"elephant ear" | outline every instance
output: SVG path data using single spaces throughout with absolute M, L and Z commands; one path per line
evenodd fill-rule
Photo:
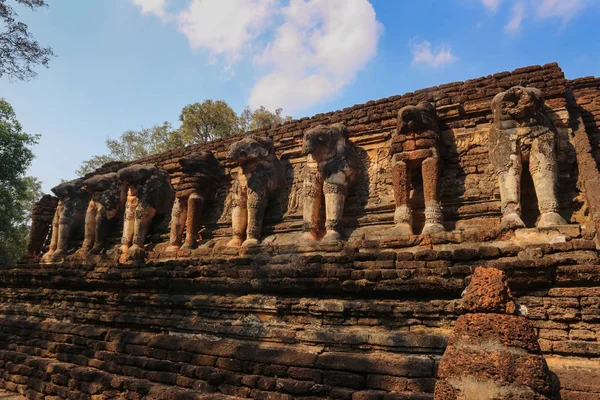
M 331 139 L 331 145 L 335 145 L 337 154 L 344 154 L 348 145 L 348 133 L 347 129 L 345 125 L 341 123 L 337 123 L 330 126 L 330 131 Z
M 259 144 L 261 148 L 261 154 L 264 158 L 270 155 L 275 153 L 274 144 L 273 140 L 269 137 L 265 137 L 254 135 L 250 137 Z

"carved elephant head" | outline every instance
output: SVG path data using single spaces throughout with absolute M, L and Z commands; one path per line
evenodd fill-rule
M 90 178 L 86 179 L 83 183 L 82 189 L 88 192 L 92 193 L 103 192 L 107 190 L 115 188 L 117 185 L 117 173 L 109 173 L 100 175 L 96 175 Z
M 429 101 L 423 101 L 415 106 L 406 106 L 399 110 L 398 115 L 397 134 L 402 135 L 421 133 L 428 131 L 433 131 L 439 134 L 440 132 L 439 123 L 435 108 Z
M 542 93 L 539 89 L 519 86 L 515 86 L 504 92 L 497 94 L 492 101 L 492 108 L 495 121 L 514 120 L 522 120 L 536 117 L 544 109 L 544 97 Z
M 117 176 L 120 183 L 124 183 L 129 185 L 133 185 L 138 184 L 143 182 L 152 176 L 158 173 L 158 168 L 151 164 L 137 164 L 122 169 L 118 171 Z
M 228 158 L 234 161 L 239 165 L 243 165 L 247 163 L 259 160 L 264 159 L 274 154 L 274 144 L 272 139 L 267 137 L 261 137 L 254 135 L 250 135 L 236 142 L 231 146 L 228 154 Z
M 82 189 L 84 181 L 81 177 L 70 181 L 64 182 L 52 188 L 51 190 L 57 197 L 61 199 L 86 196 Z
M 219 168 L 219 163 L 211 151 L 202 151 L 201 152 L 179 158 L 179 163 L 181 166 L 184 174 L 207 173 L 217 173 Z
M 336 123 L 328 126 L 320 125 L 305 132 L 303 140 L 303 145 L 302 150 L 305 155 L 311 154 L 315 155 L 316 153 L 333 155 L 340 154 L 344 154 L 348 145 L 347 141 L 348 133 L 344 124 L 340 123 Z M 317 156 L 316 158 L 322 158 Z

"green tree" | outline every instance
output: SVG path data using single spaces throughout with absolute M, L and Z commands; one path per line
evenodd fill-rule
M 201 103 L 193 103 L 183 108 L 180 114 L 181 127 L 175 130 L 168 122 L 139 130 L 128 130 L 116 139 L 107 138 L 106 142 L 108 154 L 94 156 L 82 163 L 76 173 L 82 176 L 95 170 L 108 162 L 119 161 L 130 161 L 165 151 L 196 143 L 203 143 L 228 136 L 235 133 L 246 132 L 275 124 L 280 124 L 292 118 L 288 116 L 283 117 L 281 107 L 272 112 L 262 106 L 253 111 L 247 106 L 239 116 L 224 100 L 206 100 Z
M 4 30 L 0 32 L 0 77 L 7 75 L 10 79 L 26 80 L 38 75 L 33 69 L 36 65 L 48 66 L 50 60 L 54 55 L 52 49 L 48 47 L 41 47 L 39 43 L 35 40 L 29 31 L 27 25 L 17 20 L 18 16 L 12 6 L 7 3 L 7 0 L 0 0 L 0 18 L 3 22 L 3 26 Z M 36 10 L 37 8 L 47 6 L 45 0 L 12 0 L 17 4 Z
M 25 175 L 34 157 L 31 147 L 38 143 L 39 136 L 24 133 L 11 105 L 5 99 L 0 99 L 0 160 L 3 160 L 0 164 L 0 261 L 4 264 L 14 263 L 24 252 L 26 247 L 28 234 L 28 225 L 33 204 L 41 195 L 41 185 L 37 179 Z
M 107 138 L 105 143 L 109 151 L 107 155 L 97 155 L 88 160 L 84 161 L 76 172 L 78 175 L 82 176 L 95 170 L 108 162 L 117 161 L 130 161 L 186 145 L 180 130 L 174 130 L 169 122 L 164 122 L 163 124 L 139 130 L 129 130 L 124 132 L 119 138 L 115 139 Z
M 273 124 L 281 124 L 293 118 L 290 116 L 282 116 L 282 108 L 277 108 L 274 113 L 263 106 L 261 106 L 253 111 L 248 105 L 242 112 L 239 117 L 239 127 L 242 132 L 246 132 L 257 129 L 268 127 Z
M 193 103 L 183 108 L 179 118 L 182 123 L 181 130 L 186 143 L 203 143 L 224 137 L 238 131 L 238 117 L 234 110 L 223 100 L 212 100 L 208 99 L 201 103 Z

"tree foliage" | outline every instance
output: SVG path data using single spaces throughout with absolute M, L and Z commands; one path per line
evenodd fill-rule
M 238 118 L 234 110 L 223 100 L 212 100 L 208 99 L 201 103 L 194 103 L 184 107 L 181 112 L 179 119 L 182 123 L 181 128 L 186 141 L 192 143 L 202 143 L 225 137 L 238 130 Z
M 7 2 L 10 0 L 0 0 L 0 18 L 3 22 L 4 30 L 0 32 L 0 77 L 7 75 L 10 79 L 27 80 L 37 75 L 33 68 L 38 65 L 47 67 L 50 60 L 54 55 L 52 49 L 48 47 L 42 47 L 32 36 L 27 25 L 17 20 L 18 16 L 13 7 Z M 44 0 L 13 0 L 13 2 L 34 10 L 40 7 L 48 6 Z
M 281 107 L 272 112 L 262 106 L 253 111 L 247 106 L 239 116 L 235 112 L 224 100 L 206 100 L 201 103 L 194 103 L 184 107 L 180 114 L 181 127 L 175 130 L 168 122 L 139 130 L 129 130 L 125 132 L 117 139 L 107 139 L 106 144 L 109 151 L 107 155 L 97 155 L 88 160 L 84 161 L 76 172 L 80 176 L 92 172 L 106 163 L 114 161 L 130 161 L 158 153 L 192 144 L 204 143 L 231 135 L 282 123 L 292 118 L 283 116 Z
M 24 253 L 28 235 L 28 224 L 33 203 L 41 196 L 41 183 L 36 179 L 25 175 L 34 157 L 31 147 L 37 143 L 40 137 L 23 132 L 12 107 L 6 100 L 0 98 L 0 160 L 3 160 L 0 164 L 0 261 L 4 264 L 14 262 Z
M 248 105 L 242 112 L 238 118 L 240 131 L 245 132 L 266 127 L 268 127 L 273 124 L 281 124 L 293 118 L 289 116 L 282 116 L 282 108 L 277 108 L 274 113 L 263 106 L 261 106 L 253 111 Z
M 81 176 L 91 172 L 109 162 L 116 161 L 121 161 L 125 162 L 145 157 L 157 153 L 171 149 L 181 147 L 186 144 L 180 131 L 173 129 L 170 123 L 164 122 L 163 124 L 139 130 L 129 130 L 124 132 L 119 138 L 115 139 L 107 138 L 105 142 L 109 151 L 108 155 L 97 155 L 88 160 L 83 162 L 76 173 Z

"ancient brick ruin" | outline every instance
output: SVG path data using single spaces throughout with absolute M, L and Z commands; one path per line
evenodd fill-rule
M 320 398 L 345 399 L 434 399 L 434 389 L 453 379 L 481 389 L 481 353 L 456 351 L 475 344 L 468 338 L 478 332 L 463 322 L 472 319 L 517 349 L 531 368 L 512 375 L 538 398 L 600 399 L 600 261 L 597 250 L 600 219 L 600 78 L 566 79 L 558 64 L 547 64 L 429 88 L 255 131 L 245 138 L 237 136 L 167 152 L 130 163 L 111 163 L 87 176 L 55 187 L 56 197 L 45 196 L 34 211 L 29 252 L 17 267 L 0 267 L 0 388 L 32 398 L 103 399 L 107 398 L 190 399 L 249 398 L 265 399 Z M 506 276 L 480 280 L 480 289 L 504 298 L 503 311 L 487 302 L 479 309 L 466 289 L 477 267 L 496 268 Z M 444 364 L 446 347 L 457 363 Z

